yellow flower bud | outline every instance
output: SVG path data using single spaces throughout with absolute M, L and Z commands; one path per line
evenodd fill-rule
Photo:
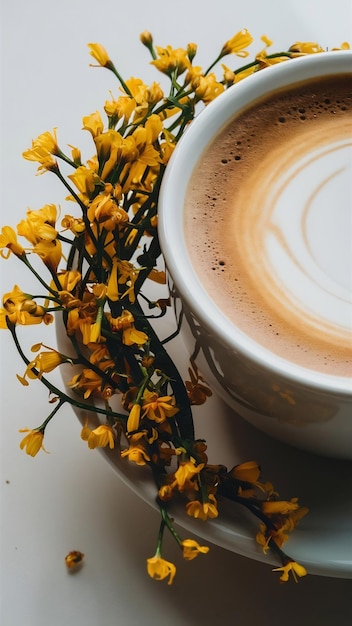
M 132 408 L 129 415 L 127 422 L 127 432 L 132 432 L 138 429 L 140 422 L 141 407 L 140 404 L 133 404 Z
M 189 43 L 187 46 L 187 54 L 190 61 L 192 62 L 192 61 L 195 56 L 197 52 L 197 44 L 195 43 Z
M 111 65 L 111 62 L 105 47 L 98 43 L 89 43 L 88 46 L 90 49 L 90 53 L 93 58 L 98 62 L 100 66 L 105 67 Z
M 149 48 L 152 44 L 153 43 L 153 39 L 152 35 L 149 31 L 145 30 L 140 35 L 140 40 L 142 43 L 144 45 Z
M 25 256 L 25 252 L 23 247 L 18 243 L 16 234 L 14 230 L 9 226 L 4 226 L 0 235 L 0 255 L 4 258 L 8 258 L 12 251 L 17 257 L 21 257 Z M 8 251 L 2 251 L 5 247 Z

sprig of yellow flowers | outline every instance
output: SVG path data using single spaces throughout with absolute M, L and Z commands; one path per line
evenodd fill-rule
M 88 43 L 91 55 L 98 65 L 111 71 L 119 82 L 120 94 L 105 103 L 106 122 L 98 111 L 83 117 L 83 129 L 90 133 L 96 152 L 84 163 L 79 149 L 71 146 L 71 155 L 66 154 L 58 144 L 56 129 L 42 133 L 23 154 L 24 158 L 38 164 L 38 173 L 51 172 L 62 182 L 76 210 L 62 217 L 60 227 L 57 207 L 51 203 L 38 210 L 29 210 L 15 231 L 11 226 L 4 226 L 0 234 L 0 255 L 6 259 L 12 254 L 35 276 L 43 293 L 35 296 L 16 286 L 3 296 L 3 307 L 0 311 L 0 327 L 9 329 L 26 368 L 19 380 L 25 386 L 33 379 L 40 379 L 48 389 L 54 408 L 39 427 L 19 431 L 27 433 L 19 445 L 33 458 L 42 449 L 46 427 L 62 406 L 69 403 L 103 419 L 94 429 L 88 420 L 83 426 L 81 436 L 90 449 L 101 447 L 120 448 L 122 457 L 140 466 L 148 466 L 154 477 L 161 520 L 155 555 L 147 560 L 147 571 L 151 577 L 172 583 L 177 567 L 162 557 L 162 540 L 166 528 L 180 546 L 184 559 L 191 560 L 210 549 L 191 539 L 181 539 L 168 512 L 168 502 L 181 497 L 186 500 L 186 514 L 201 520 L 218 517 L 222 498 L 228 498 L 247 508 L 261 521 L 256 538 L 264 551 L 274 550 L 281 561 L 280 580 L 287 581 L 291 572 L 295 579 L 306 574 L 306 569 L 282 551 L 282 546 L 307 509 L 299 506 L 297 499 L 280 500 L 271 483 L 261 483 L 258 462 L 248 461 L 229 470 L 222 465 L 209 465 L 204 441 L 195 437 L 191 406 L 205 402 L 212 393 L 193 362 L 189 370 L 190 380 L 184 381 L 150 322 L 165 315 L 169 303 L 167 298 L 150 301 L 142 290 L 147 280 L 165 284 L 165 272 L 160 267 L 161 254 L 157 231 L 158 194 L 165 169 L 177 142 L 202 105 L 206 105 L 228 88 L 255 72 L 299 55 L 324 52 L 316 43 L 296 43 L 286 52 L 267 54 L 271 41 L 263 36 L 265 47 L 246 65 L 234 70 L 222 63 L 222 78 L 218 79 L 212 68 L 230 54 L 244 59 L 254 38 L 245 28 L 225 43 L 206 71 L 194 64 L 198 46 L 191 42 L 186 48 L 154 47 L 152 35 L 146 31 L 139 37 L 150 53 L 153 66 L 169 78 L 169 91 L 166 95 L 157 81 L 148 86 L 139 77 L 123 80 L 103 45 Z M 32 347 L 33 358 L 29 358 L 21 347 L 17 334 L 17 325 L 51 324 L 55 316 L 63 320 L 71 346 L 69 355 L 40 343 Z M 76 372 L 67 384 L 72 394 L 54 387 L 47 374 L 63 364 L 76 365 Z M 118 412 L 112 405 L 116 397 L 120 403 Z M 23 247 L 18 236 L 27 241 Z

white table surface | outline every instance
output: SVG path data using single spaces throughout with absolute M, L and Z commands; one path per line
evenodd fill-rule
M 270 565 L 254 562 L 212 545 L 209 555 L 183 563 L 176 545 L 168 542 L 167 558 L 177 562 L 178 572 L 172 587 L 148 578 L 144 559 L 153 555 L 159 522 L 158 514 L 131 492 L 98 452 L 89 451 L 80 438 L 80 424 L 69 407 L 56 418 L 46 436 L 46 446 L 50 454 L 40 453 L 34 460 L 19 450 L 19 428 L 37 426 L 47 414 L 46 393 L 38 381 L 23 389 L 14 376 L 25 369 L 14 351 L 9 333 L 1 331 L 1 564 L 1 626 L 61 626 L 72 623 L 76 626 L 145 625 L 192 626 L 213 624 L 251 626 L 255 624 L 339 626 L 350 623 L 352 580 L 308 576 L 298 584 L 280 585 Z M 80 118 L 101 107 L 116 84 L 110 72 L 89 67 L 88 42 L 102 42 L 125 77 L 141 76 L 147 83 L 161 78 L 148 63 L 148 53 L 139 42 L 139 33 L 146 29 L 152 31 L 156 44 L 183 47 L 190 41 L 199 43 L 199 63 L 210 61 L 222 44 L 241 28 L 247 27 L 257 39 L 255 50 L 261 49 L 260 34 L 265 34 L 275 40 L 274 49 L 286 48 L 296 40 L 318 40 L 322 46 L 337 46 L 344 40 L 352 41 L 352 0 L 285 0 L 258 1 L 218 0 L 212 4 L 206 0 L 161 1 L 77 0 L 29 0 L 1 2 L 1 225 L 18 223 L 27 207 L 36 209 L 46 203 L 62 201 L 63 191 L 50 174 L 35 177 L 35 166 L 23 160 L 21 154 L 38 134 L 59 125 L 60 143 L 84 146 Z M 16 264 L 0 261 L 1 292 L 10 290 L 15 282 L 24 284 Z M 74 575 L 70 575 L 64 564 L 65 554 L 74 548 L 86 553 L 85 565 Z M 52 330 L 46 331 L 45 340 L 49 343 Z M 31 345 L 32 330 L 26 333 Z

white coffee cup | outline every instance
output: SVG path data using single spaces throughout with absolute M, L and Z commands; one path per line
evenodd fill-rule
M 162 249 L 170 277 L 176 314 L 180 322 L 180 335 L 190 356 L 195 354 L 198 367 L 210 385 L 238 414 L 263 431 L 283 441 L 308 451 L 336 458 L 352 459 L 352 362 L 350 367 L 351 376 L 328 374 L 294 362 L 276 354 L 251 338 L 223 313 L 204 287 L 201 273 L 194 268 L 185 235 L 184 208 L 188 186 L 201 155 L 229 121 L 259 98 L 298 83 L 330 75 L 349 74 L 352 85 L 352 53 L 348 51 L 332 51 L 301 57 L 273 66 L 248 77 L 227 90 L 198 115 L 179 143 L 169 164 L 162 185 L 159 207 L 159 232 Z M 350 252 L 345 259 L 345 263 L 352 262 L 352 178 L 337 202 L 348 203 Z M 352 331 L 347 340 L 352 344 Z

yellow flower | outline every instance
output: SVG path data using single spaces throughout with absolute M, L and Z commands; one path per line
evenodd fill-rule
M 83 126 L 83 130 L 88 130 L 91 134 L 93 138 L 97 137 L 99 135 L 103 132 L 104 126 L 103 122 L 100 114 L 98 110 L 96 112 L 82 118 Z
M 57 142 L 56 129 L 55 127 L 52 134 L 50 131 L 47 131 L 38 136 L 35 140 L 33 140 L 32 146 L 38 147 L 48 151 L 51 155 L 56 155 L 60 154 L 60 150 Z
M 71 149 L 71 153 L 72 159 L 76 165 L 81 165 L 81 152 L 79 148 L 68 144 Z
M 43 445 L 44 432 L 39 429 L 29 430 L 31 429 L 20 429 L 19 432 L 27 432 L 28 434 L 24 437 L 20 443 L 20 448 L 25 450 L 27 454 L 33 457 L 38 453 L 40 449 L 46 451 Z
M 72 304 L 68 299 L 69 306 L 68 317 L 66 327 L 67 333 L 69 336 L 73 335 L 76 331 L 80 331 L 83 337 L 83 341 L 85 344 L 89 343 L 90 327 L 95 322 L 97 313 L 97 304 L 93 294 L 84 293 L 82 301 L 77 298 L 73 298 Z
M 134 111 L 137 105 L 135 99 L 128 95 L 122 95 L 116 100 L 114 99 L 110 101 L 105 102 L 104 110 L 108 117 L 112 119 L 115 125 L 121 118 L 124 124 L 126 124 L 130 118 Z
M 137 330 L 134 326 L 132 326 L 123 330 L 123 344 L 130 346 L 135 344 L 137 345 L 141 345 L 145 344 L 148 340 L 148 335 L 142 331 Z
M 81 438 L 87 442 L 90 449 L 93 449 L 97 447 L 105 447 L 109 446 L 110 450 L 114 448 L 115 442 L 114 432 L 111 426 L 107 424 L 104 424 L 99 426 L 93 430 L 89 429 L 85 423 L 82 429 L 81 434 Z
M 195 463 L 191 461 L 185 462 L 180 464 L 174 475 L 175 480 L 180 490 L 183 490 L 187 484 L 187 482 L 191 480 L 195 475 L 200 473 L 204 467 L 204 464 L 195 465 Z
M 95 184 L 99 182 L 98 177 L 94 171 L 84 166 L 79 166 L 73 174 L 67 175 L 81 193 L 88 197 L 93 193 L 95 188 Z
M 141 407 L 140 404 L 135 403 L 131 408 L 127 422 L 127 432 L 132 432 L 137 430 L 139 426 L 140 422 Z
M 134 161 L 138 159 L 138 151 L 135 140 L 133 136 L 122 137 L 120 133 L 112 129 L 111 129 L 95 137 L 95 142 L 101 173 L 100 175 L 102 180 L 106 180 L 115 167 Z
M 174 399 L 170 396 L 165 396 L 159 397 L 157 393 L 145 390 L 143 397 L 143 417 L 147 416 L 147 418 L 161 424 L 168 417 L 172 417 L 180 410 L 174 406 Z
M 25 237 L 33 246 L 43 240 L 44 241 L 51 242 L 57 239 L 58 233 L 56 229 L 56 224 L 58 213 L 56 205 L 52 204 L 48 204 L 37 210 L 28 209 L 26 213 L 26 219 L 21 220 L 17 227 L 18 234 Z
M 20 258 L 25 256 L 25 251 L 23 247 L 18 243 L 16 234 L 14 230 L 9 226 L 4 226 L 0 235 L 0 254 L 3 258 L 7 259 L 11 253 L 11 252 Z M 3 251 L 6 247 L 7 251 Z
M 291 501 L 265 501 L 261 502 L 261 507 L 262 511 L 265 515 L 272 516 L 270 515 L 280 514 L 285 515 L 299 508 L 298 501 L 297 503 L 297 498 L 292 498 Z
M 33 250 L 42 260 L 45 265 L 56 273 L 57 269 L 62 257 L 62 249 L 61 242 L 57 240 L 50 242 L 43 240 L 34 245 Z
M 106 50 L 104 46 L 98 43 L 89 43 L 88 46 L 90 49 L 90 55 L 98 62 L 100 66 L 105 67 L 113 65 Z
M 91 203 L 86 215 L 91 223 L 95 220 L 97 222 L 102 224 L 106 230 L 113 231 L 118 226 L 122 227 L 127 223 L 129 218 L 127 213 L 123 208 L 119 206 L 109 193 L 102 193 L 97 195 Z
M 60 353 L 55 350 L 45 351 L 41 352 L 37 355 L 35 359 L 30 362 L 27 367 L 25 373 L 23 377 L 17 376 L 20 382 L 25 385 L 28 385 L 26 378 L 27 377 L 31 379 L 39 378 L 40 379 L 44 373 L 48 373 L 52 371 L 66 360 Z M 33 369 L 38 370 L 38 374 L 33 373 Z
M 72 292 L 78 284 L 82 278 L 82 276 L 80 272 L 76 270 L 69 270 L 67 271 L 57 272 L 56 276 L 61 286 L 62 291 L 67 292 Z M 54 287 L 53 283 L 51 286 Z
M 159 83 L 153 82 L 147 89 L 145 93 L 146 100 L 148 104 L 153 106 L 159 102 L 164 99 L 164 93 L 162 89 L 161 88 Z
M 121 331 L 122 333 L 122 340 L 124 345 L 134 345 L 132 344 L 142 345 L 148 341 L 148 335 L 142 331 L 137 330 L 134 326 L 134 317 L 129 311 L 125 309 L 122 313 L 122 315 L 116 318 L 114 318 L 109 314 L 107 312 L 106 316 L 111 326 L 112 332 Z M 108 287 L 108 295 L 109 293 L 109 285 Z
M 221 66 L 223 69 L 223 74 L 224 80 L 227 86 L 230 86 L 235 82 L 236 78 L 236 74 L 230 68 L 223 64 Z
M 147 84 L 140 78 L 132 77 L 126 80 L 127 87 L 132 95 L 137 105 L 144 105 L 147 101 L 146 95 L 148 88 Z
M 298 581 L 297 577 L 303 577 L 307 575 L 307 571 L 303 566 L 298 563 L 294 561 L 290 561 L 284 565 L 278 568 L 274 568 L 272 571 L 282 572 L 282 575 L 280 577 L 280 581 L 284 582 L 288 581 L 290 572 L 293 577 L 296 583 Z
M 225 43 L 221 51 L 221 57 L 232 53 L 238 56 L 243 58 L 247 57 L 249 53 L 245 49 L 253 42 L 253 38 L 247 29 L 242 29 L 233 37 Z
M 273 41 L 264 35 L 260 38 L 264 42 L 265 46 L 258 54 L 257 52 L 255 59 L 258 63 L 254 68 L 255 71 L 273 65 L 289 60 L 290 57 L 284 54 L 281 56 L 268 57 L 267 53 L 267 49 L 272 45 Z M 247 70 L 244 70 L 244 74 L 242 77 L 241 70 L 236 77 L 236 81 L 240 80 L 250 68 L 247 68 Z
M 140 466 L 146 465 L 146 463 L 150 461 L 150 458 L 144 447 L 141 444 L 133 445 L 130 444 L 129 448 L 121 452 L 121 458 L 128 458 L 132 462 Z
M 260 524 L 258 534 L 257 532 L 256 539 L 257 543 L 262 546 L 264 554 L 269 550 L 271 538 L 280 547 L 287 541 L 290 532 L 292 532 L 299 522 L 308 512 L 308 507 L 299 507 L 283 515 L 280 513 L 273 517 L 273 527 L 269 528 L 264 524 Z
M 209 546 L 202 546 L 198 544 L 195 540 L 189 539 L 185 539 L 180 544 L 183 549 L 183 557 L 187 560 L 192 560 L 197 557 L 199 553 L 205 554 L 209 552 Z
M 256 483 L 260 476 L 260 469 L 256 461 L 249 461 L 238 465 L 233 468 L 230 473 L 236 480 L 248 482 L 252 483 Z
M 180 48 L 178 49 L 173 49 L 170 45 L 165 48 L 157 46 L 156 49 L 159 57 L 151 62 L 159 71 L 168 75 L 172 74 L 176 69 L 176 75 L 178 76 L 184 72 L 190 65 L 190 61 L 186 50 Z
M 75 236 L 77 236 L 81 234 L 85 231 L 85 224 L 83 218 L 77 218 L 70 215 L 65 215 L 61 222 L 62 227 L 66 230 L 70 230 Z
M 324 50 L 318 43 L 314 42 L 297 42 L 290 46 L 289 51 L 293 53 L 297 53 L 298 55 L 303 54 L 312 54 L 317 53 L 324 52 Z
M 171 585 L 175 576 L 176 572 L 176 568 L 174 564 L 167 561 L 157 554 L 155 556 L 147 559 L 147 571 L 150 577 L 159 580 L 163 580 L 169 576 L 168 585 Z
M 33 250 L 43 261 L 46 266 L 55 271 L 57 268 L 62 256 L 62 248 L 61 243 L 58 239 L 58 233 L 55 227 L 57 215 L 57 207 L 53 204 L 49 204 L 36 211 L 32 210 L 28 210 L 26 214 L 26 218 L 19 223 L 17 228 L 18 234 L 23 236 L 34 246 Z
M 37 148 L 32 148 L 34 149 L 30 149 L 23 153 L 23 157 L 28 160 L 34 161 L 40 164 L 38 168 L 38 173 L 43 173 L 46 171 L 53 171 L 58 168 L 57 162 L 45 150 Z
M 11 292 L 4 294 L 3 301 L 4 309 L 1 310 L 1 315 L 8 317 L 10 321 L 14 324 L 29 325 L 42 323 L 48 324 L 53 321 L 53 316 L 45 311 L 45 309 L 36 303 L 29 294 L 25 294 L 16 284 Z
M 216 497 L 209 493 L 207 502 L 202 502 L 195 500 L 188 502 L 186 506 L 186 511 L 188 515 L 197 519 L 206 520 L 209 518 L 212 519 L 218 517 L 217 503 L 215 498 Z
M 210 103 L 213 100 L 225 90 L 224 85 L 218 82 L 216 78 L 215 74 L 211 73 L 206 76 L 197 76 L 192 82 L 192 87 L 198 100 L 202 100 L 206 104 Z
M 53 135 L 48 131 L 42 134 L 36 139 L 32 141 L 32 146 L 22 154 L 23 158 L 40 163 L 39 171 L 44 170 L 53 170 L 57 168 L 57 162 L 53 159 L 52 155 L 56 155 L 60 153 L 56 139 L 56 129 L 53 130 Z

